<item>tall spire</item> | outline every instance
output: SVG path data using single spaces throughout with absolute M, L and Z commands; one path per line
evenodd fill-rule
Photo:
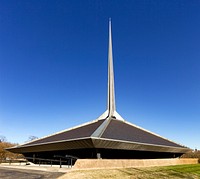
M 114 81 L 114 77 L 113 60 L 112 43 L 112 37 L 111 22 L 111 18 L 109 18 L 109 39 L 108 56 L 108 88 L 107 105 L 107 110 L 97 119 L 113 119 L 113 118 L 124 121 L 124 119 L 118 114 L 116 110 L 115 99 L 115 94 Z M 102 125 L 104 126 L 103 123 Z
M 112 37 L 111 22 L 111 18 L 109 18 L 109 42 L 108 59 L 108 101 L 107 108 L 109 117 L 115 116 L 114 115 L 114 113 L 116 109 L 115 102 L 115 97 L 114 82 L 114 78 L 113 61 L 112 44 Z

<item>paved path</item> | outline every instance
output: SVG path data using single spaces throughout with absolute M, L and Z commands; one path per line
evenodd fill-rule
M 5 179 L 54 179 L 58 178 L 58 177 L 63 175 L 65 173 L 57 172 L 42 171 L 36 170 L 27 170 L 15 168 L 10 168 L 0 167 L 0 178 Z

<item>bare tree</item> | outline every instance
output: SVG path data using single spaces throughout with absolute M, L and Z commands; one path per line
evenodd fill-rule
M 0 144 L 2 142 L 6 142 L 7 141 L 5 136 L 1 135 L 0 136 Z
M 28 142 L 39 138 L 36 136 L 31 136 L 33 135 L 29 136 L 28 140 L 26 141 Z

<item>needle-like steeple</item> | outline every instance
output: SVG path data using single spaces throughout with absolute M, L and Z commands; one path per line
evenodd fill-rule
M 112 44 L 112 38 L 111 21 L 111 17 L 109 20 L 109 42 L 108 59 L 108 97 L 107 108 L 109 117 L 115 116 L 114 115 L 114 113 L 116 109 L 115 102 L 115 97 L 114 82 L 114 78 L 113 61 Z
M 108 52 L 108 88 L 107 105 L 107 110 L 97 119 L 111 119 L 116 118 L 114 119 L 125 120 L 116 112 L 115 97 L 114 78 L 113 56 L 112 47 L 112 31 L 111 22 L 111 18 L 109 18 L 109 35 Z

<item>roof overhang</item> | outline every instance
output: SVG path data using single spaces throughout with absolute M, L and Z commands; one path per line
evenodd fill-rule
M 126 141 L 109 139 L 101 138 L 89 137 L 87 138 L 81 138 L 73 140 L 60 141 L 54 142 L 44 143 L 40 144 L 30 145 L 23 146 L 23 145 L 10 148 L 6 149 L 11 152 L 18 153 L 28 153 L 37 152 L 56 151 L 67 150 L 91 148 L 95 148 L 114 149 L 126 150 L 147 151 L 160 152 L 181 153 L 185 153 L 191 150 L 191 149 L 184 147 L 175 147 L 160 145 L 149 144 L 145 143 L 141 143 Z
M 52 142 L 37 144 L 27 145 L 23 146 L 18 146 L 6 149 L 7 150 L 11 152 L 17 153 L 21 153 L 38 152 L 56 151 L 65 150 L 79 149 L 84 148 L 92 148 L 94 147 L 92 142 L 91 138 L 79 138 L 81 139 L 72 140 L 60 141 Z
M 109 139 L 105 139 L 101 138 L 102 139 L 94 138 L 92 139 L 95 147 L 96 148 L 101 148 L 114 149 L 129 150 L 144 151 L 161 152 L 179 153 L 185 153 L 191 150 L 191 149 L 184 147 L 174 147 L 170 146 L 158 145 L 143 143 L 134 142 L 118 140 Z

